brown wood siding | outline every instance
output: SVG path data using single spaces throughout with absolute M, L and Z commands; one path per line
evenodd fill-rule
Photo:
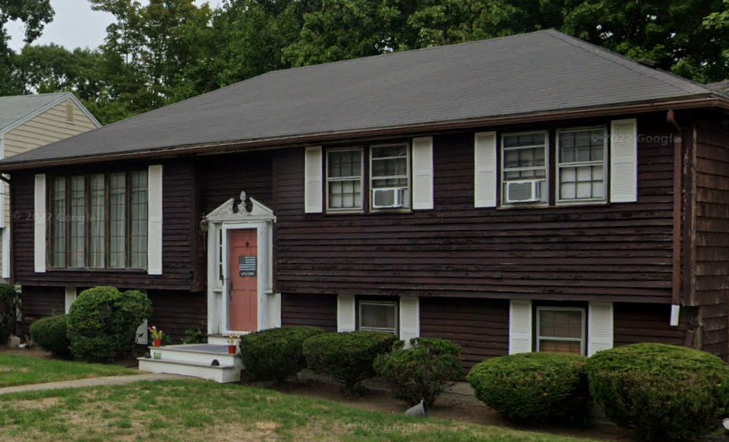
M 28 334 L 30 325 L 37 320 L 47 317 L 57 315 L 63 315 L 65 312 L 65 290 L 61 287 L 50 287 L 22 286 L 22 307 L 23 317 L 20 328 L 23 334 Z
M 650 303 L 670 303 L 672 259 L 673 148 L 663 113 L 639 118 L 639 199 L 637 203 L 596 205 L 535 209 L 474 209 L 473 133 L 439 135 L 434 138 L 434 192 L 435 210 L 392 214 L 338 215 L 304 214 L 304 149 L 291 149 L 278 152 L 274 160 L 276 210 L 277 266 L 276 290 L 290 294 L 415 295 L 423 296 L 517 298 L 569 301 L 605 300 Z M 569 127 L 591 123 L 577 122 L 552 127 Z M 514 130 L 538 129 L 531 127 L 508 128 Z
M 694 298 L 698 302 L 700 322 L 702 323 L 701 342 L 703 349 L 726 359 L 729 353 L 729 130 L 725 122 L 709 117 L 697 122 L 695 129 L 695 221 L 693 280 Z
M 252 154 L 220 156 L 196 159 L 196 165 L 201 192 L 203 215 L 209 213 L 231 198 L 238 198 L 241 191 L 245 191 L 248 197 L 252 197 L 268 207 L 273 207 L 273 186 L 271 153 L 250 153 Z
M 671 327 L 669 323 L 671 309 L 670 305 L 658 305 L 636 304 L 619 303 L 614 305 L 614 347 L 644 342 L 651 342 L 675 345 L 683 345 L 686 333 L 686 327 L 683 323 L 678 327 Z
M 196 329 L 201 330 L 203 334 L 207 334 L 207 299 L 205 293 L 195 293 L 180 291 L 170 291 L 150 290 L 147 294 L 153 305 L 153 314 L 148 323 L 155 326 L 170 336 L 176 344 L 184 338 L 185 331 L 189 329 Z
M 304 326 L 318 327 L 328 332 L 337 332 L 337 298 L 332 296 L 312 295 L 292 295 L 282 294 L 282 305 L 281 318 L 283 327 Z
M 194 239 L 199 221 L 194 212 L 195 203 L 194 166 L 192 161 L 180 161 L 164 162 L 163 183 L 163 276 L 153 276 L 137 271 L 67 270 L 56 270 L 48 269 L 46 273 L 34 273 L 34 174 L 26 173 L 16 173 L 12 175 L 11 196 L 14 216 L 13 229 L 14 246 L 12 252 L 14 281 L 23 285 L 44 286 L 72 286 L 83 287 L 103 285 L 109 285 L 121 288 L 189 290 L 193 288 L 194 271 L 193 266 L 193 257 L 195 248 Z M 124 165 L 117 165 L 115 170 L 124 170 Z M 71 170 L 65 170 L 61 173 L 73 174 Z M 128 168 L 140 166 L 129 164 Z M 82 173 L 90 173 L 86 169 Z
M 448 299 L 428 298 L 420 298 L 420 318 L 421 336 L 445 339 L 453 342 L 461 346 L 463 366 L 466 373 L 474 365 L 487 359 L 508 354 L 509 310 L 509 302 L 505 300 L 497 300 L 452 298 Z

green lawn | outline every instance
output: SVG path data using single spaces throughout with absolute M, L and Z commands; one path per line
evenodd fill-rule
M 112 365 L 89 364 L 81 362 L 71 362 L 12 355 L 0 355 L 0 388 L 21 385 L 80 379 L 94 377 L 138 374 L 138 371 Z
M 0 432 L 3 442 L 38 441 L 175 441 L 198 442 L 237 441 L 247 442 L 260 441 L 348 441 L 361 442 L 372 441 L 425 442 L 450 441 L 527 442 L 567 442 L 590 441 L 542 433 L 517 431 L 494 427 L 486 427 L 435 420 L 422 420 L 396 415 L 360 410 L 330 401 L 318 400 L 236 385 L 222 385 L 201 381 L 167 381 L 163 382 L 142 382 L 130 385 L 61 390 L 0 396 Z

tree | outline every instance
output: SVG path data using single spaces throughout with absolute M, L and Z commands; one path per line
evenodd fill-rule
M 53 20 L 54 13 L 49 0 L 0 0 L 0 95 L 9 95 L 22 93 L 22 86 L 13 80 L 12 50 L 8 46 L 9 38 L 6 29 L 7 22 L 18 20 L 25 24 L 25 43 L 31 43 L 40 36 L 45 25 Z

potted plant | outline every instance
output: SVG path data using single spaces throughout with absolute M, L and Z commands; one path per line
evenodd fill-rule
M 157 329 L 156 326 L 149 327 L 149 331 L 151 335 L 154 347 L 161 347 L 161 345 L 162 339 L 164 335 L 163 331 Z
M 238 335 L 232 334 L 228 336 L 227 335 L 228 341 L 228 350 L 229 354 L 233 355 L 237 354 L 237 344 L 239 337 Z

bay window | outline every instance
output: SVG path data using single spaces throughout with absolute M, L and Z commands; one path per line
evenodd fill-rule
M 147 171 L 134 171 L 119 173 L 52 177 L 49 196 L 51 217 L 49 262 L 52 268 L 88 269 L 145 269 L 147 264 L 148 207 Z

